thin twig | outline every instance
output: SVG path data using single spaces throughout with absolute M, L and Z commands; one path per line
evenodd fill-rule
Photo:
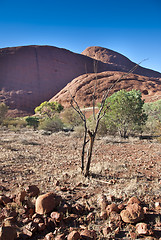
M 96 120 L 95 111 L 95 96 L 97 84 L 97 62 L 95 59 L 94 63 L 94 67 L 95 77 L 95 82 L 93 94 L 92 96 L 93 100 L 93 114 L 94 120 Z

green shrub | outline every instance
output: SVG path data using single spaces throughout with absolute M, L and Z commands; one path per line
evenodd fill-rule
M 149 134 L 154 135 L 152 134 L 158 135 L 157 132 L 159 128 L 157 127 L 160 125 L 161 121 L 161 100 L 159 100 L 154 102 L 144 103 L 144 104 L 143 108 L 145 112 L 148 116 L 148 118 L 146 124 L 144 128 L 144 131 Z
M 39 118 L 30 116 L 26 117 L 25 119 L 27 123 L 27 125 L 32 126 L 33 126 L 34 130 L 36 130 L 39 125 Z
M 62 119 L 62 120 L 65 124 L 69 126 L 74 127 L 81 125 L 82 125 L 83 122 L 79 114 L 76 111 L 75 112 L 73 108 L 68 108 L 64 110 L 61 115 Z
M 41 121 L 39 125 L 39 129 L 42 129 L 46 131 L 57 132 L 63 130 L 63 124 L 61 120 L 58 116 L 54 116 L 53 118 L 47 118 Z
M 37 107 L 35 109 L 35 113 L 40 114 L 38 115 L 44 116 L 49 118 L 53 118 L 53 117 L 56 113 L 60 113 L 63 109 L 63 106 L 57 102 L 50 102 L 46 101 L 42 103 Z
M 102 118 L 100 121 L 97 133 L 99 136 L 103 136 L 106 135 L 108 130 L 106 124 L 105 118 Z M 93 118 L 92 116 L 88 119 L 87 124 L 87 126 L 90 131 L 94 131 L 95 125 L 96 127 L 96 122 Z
M 145 125 L 147 119 L 147 115 L 145 113 L 143 108 L 144 102 L 141 97 L 141 92 L 139 91 L 134 90 L 130 91 L 120 90 L 112 95 L 108 98 L 107 98 L 104 109 L 105 110 L 107 109 L 105 116 L 106 125 L 109 130 L 109 131 L 114 130 L 115 130 L 119 133 L 121 137 L 128 137 L 130 133 L 134 133 L 140 131 L 141 133 L 143 125 Z
M 16 129 L 20 129 L 26 127 L 27 124 L 24 118 L 6 118 L 3 122 L 3 126 L 5 126 L 11 129 L 18 128 Z

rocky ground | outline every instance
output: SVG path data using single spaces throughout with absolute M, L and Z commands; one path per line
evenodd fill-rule
M 80 169 L 80 158 L 82 139 L 76 132 L 68 133 L 63 132 L 46 135 L 41 131 L 23 130 L 15 132 L 1 129 L 0 132 L 0 208 L 1 240 L 22 239 L 90 239 L 161 239 L 161 144 L 154 140 L 142 140 L 132 138 L 127 140 L 111 137 L 98 137 L 95 143 L 91 168 L 91 175 L 90 179 L 82 177 Z M 4 235 L 10 232 L 9 236 Z M 52 192 L 54 194 L 46 194 Z

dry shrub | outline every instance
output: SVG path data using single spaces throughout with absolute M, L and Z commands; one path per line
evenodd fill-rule
M 156 136 L 158 136 L 157 140 L 160 144 L 161 142 L 161 123 L 160 121 L 157 125 L 155 133 Z
M 74 130 L 74 134 L 73 132 L 74 137 L 81 138 L 84 136 L 84 126 L 80 126 L 82 125 L 75 127 Z
M 58 132 L 62 130 L 63 130 L 63 124 L 61 120 L 58 116 L 54 116 L 53 118 L 47 118 L 40 122 L 39 129 L 46 130 L 44 131 Z
M 107 134 L 107 129 L 106 125 L 105 120 L 103 117 L 100 121 L 97 134 L 100 136 L 103 136 Z M 92 131 L 93 131 L 96 125 L 96 120 L 93 120 L 92 117 L 88 119 L 87 125 L 91 132 Z
M 80 115 L 76 112 L 75 112 L 73 108 L 68 108 L 64 110 L 61 115 L 62 119 L 63 122 L 67 125 L 72 126 L 70 127 L 75 127 L 81 125 L 82 125 L 83 122 L 81 118 L 80 119 Z
M 27 126 L 27 124 L 24 118 L 6 118 L 3 122 L 3 126 L 5 126 L 10 129 L 12 130 L 16 130 L 16 129 L 18 130 Z

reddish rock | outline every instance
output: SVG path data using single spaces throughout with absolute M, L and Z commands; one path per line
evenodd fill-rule
M 52 192 L 50 193 L 44 194 L 39 196 L 36 200 L 35 207 L 35 212 L 39 214 L 43 214 L 48 213 L 55 209 L 59 204 L 61 200 L 61 198 L 54 193 Z
M 64 240 L 65 238 L 65 234 L 63 233 L 64 234 L 60 234 L 55 237 L 55 240 Z
M 82 54 L 100 61 L 111 64 L 113 66 L 117 66 L 117 69 L 120 71 L 129 72 L 136 64 L 123 55 L 115 51 L 105 48 L 96 46 L 92 46 L 85 49 L 82 53 Z M 135 71 L 136 74 L 152 77 L 160 77 L 160 73 L 152 71 L 152 70 L 144 68 L 140 66 L 139 65 Z
M 14 216 L 6 218 L 4 220 L 4 225 L 7 226 L 12 226 L 16 221 L 16 219 L 17 213 L 16 216 L 12 217 Z
M 71 208 L 72 208 L 70 204 L 66 202 L 67 203 L 63 203 L 59 209 L 59 211 L 63 213 L 68 213 L 66 212 L 70 213 L 71 212 Z
M 96 240 L 97 238 L 96 232 L 94 230 L 90 230 L 86 229 L 84 230 L 80 233 L 81 239 L 90 240 L 91 239 L 92 240 Z
M 17 194 L 15 200 L 16 203 L 21 204 L 25 199 L 26 195 L 26 191 L 24 190 L 23 190 L 18 193 Z
M 128 200 L 127 204 L 133 204 L 134 203 L 141 204 L 140 200 L 136 197 L 134 197 L 136 196 L 132 197 Z
M 147 207 L 143 207 L 144 214 L 146 214 L 149 210 Z
M 94 221 L 95 219 L 95 213 L 92 212 L 88 214 L 87 217 L 87 221 Z
M 114 202 L 115 200 L 115 196 L 111 195 L 108 195 L 107 197 L 107 201 L 110 202 Z
M 72 212 L 75 214 L 83 214 L 83 213 L 85 209 L 83 205 L 77 203 L 73 205 L 72 208 Z
M 1 226 L 0 231 L 0 239 L 3 240 L 13 240 L 17 239 L 17 233 L 15 227 L 11 226 Z
M 56 212 L 52 212 L 50 215 L 52 219 L 53 219 L 57 222 L 60 222 L 63 218 L 63 214 L 61 213 Z
M 11 202 L 11 199 L 8 197 L 4 195 L 1 195 L 0 198 L 0 206 L 2 204 L 6 205 L 6 204 Z
M 38 187 L 35 185 L 31 185 L 27 187 L 29 188 L 26 189 L 27 194 L 31 197 L 35 197 L 39 195 L 40 191 Z
M 104 238 L 105 237 L 107 237 L 107 235 L 111 232 L 111 228 L 109 227 L 104 227 L 102 230 Z
M 35 219 L 34 217 L 33 222 L 38 223 L 43 223 L 43 219 L 39 217 L 36 218 Z
M 53 233 L 52 232 L 48 233 L 45 237 L 45 240 L 54 240 L 55 239 Z
M 49 101 L 56 101 L 61 103 L 65 107 L 71 107 L 71 95 L 75 97 L 75 99 L 79 104 L 79 106 L 84 107 L 92 107 L 92 100 L 93 92 L 95 84 L 96 74 L 91 73 L 89 74 L 85 74 L 78 77 L 74 79 L 69 83 L 58 93 Z M 117 91 L 121 89 L 125 89 L 129 91 L 133 89 L 139 90 L 143 93 L 144 89 L 148 89 L 148 95 L 142 94 L 143 97 L 147 102 L 156 100 L 161 99 L 161 86 L 160 82 L 158 78 L 153 78 L 153 79 L 139 75 L 133 74 L 132 73 L 124 77 L 115 87 L 115 88 L 110 91 L 110 95 Z M 96 89 L 95 93 L 96 103 L 100 103 L 102 99 L 103 93 L 111 86 L 113 82 L 117 80 L 122 76 L 123 72 L 113 71 L 102 72 L 97 74 L 99 85 L 99 89 Z M 149 90 L 149 85 L 151 87 Z
M 105 195 L 103 193 L 98 199 L 98 204 L 101 208 L 101 211 L 105 211 L 105 210 L 107 206 L 107 200 Z
M 68 235 L 67 240 L 76 240 L 80 239 L 80 235 L 78 231 L 73 231 Z
M 120 222 L 121 221 L 121 217 L 119 213 L 113 211 L 113 212 L 110 213 L 110 221 L 114 222 L 117 223 L 115 222 Z
M 17 114 L 29 113 L 33 113 L 34 108 L 44 101 L 49 100 L 68 83 L 73 79 L 78 76 L 86 72 L 94 72 L 93 64 L 94 60 L 86 56 L 68 51 L 68 50 L 50 46 L 23 46 L 21 47 L 4 48 L 0 49 L 0 102 L 3 101 L 13 110 L 13 114 L 16 114 L 16 110 L 18 110 Z M 98 62 L 98 72 L 106 70 L 111 70 L 112 66 L 109 64 L 105 64 L 101 62 Z M 112 69 L 116 69 L 115 65 Z
M 161 202 L 155 202 L 155 208 L 156 210 L 160 210 L 161 208 Z
M 129 232 L 130 238 L 133 240 L 137 239 L 137 235 L 136 232 Z
M 122 55 L 111 50 L 98 47 L 91 47 L 85 50 L 82 54 L 78 54 L 68 51 L 68 50 L 50 46 L 25 46 L 21 47 L 5 48 L 0 49 L 0 102 L 4 102 L 10 107 L 10 114 L 17 115 L 28 115 L 28 113 L 33 113 L 34 108 L 42 102 L 50 99 L 64 87 L 73 79 L 85 73 L 90 73 L 94 72 L 94 58 L 99 59 L 97 62 L 97 72 L 110 71 L 114 71 L 127 72 L 136 65 L 135 64 Z M 160 78 L 161 77 L 161 73 L 138 66 L 135 71 L 135 74 L 139 74 L 144 76 Z M 143 88 L 144 93 L 149 94 L 149 88 Z M 158 83 L 156 87 L 158 93 L 159 92 Z M 144 90 L 148 89 L 148 93 Z
M 123 209 L 120 214 L 123 221 L 127 223 L 136 223 L 144 219 L 144 213 L 142 208 L 139 204 L 135 203 L 133 204 L 129 204 L 124 211 Z
M 25 228 L 23 228 L 23 234 L 24 234 L 28 237 L 32 237 L 33 233 L 29 230 Z
M 114 234 L 119 234 L 120 230 L 120 227 L 117 227 L 114 232 L 116 233 Z
M 139 235 L 148 235 L 149 231 L 148 230 L 148 225 L 145 223 L 138 223 L 136 226 L 136 230 Z
M 36 218 L 41 218 L 42 220 L 42 215 L 37 213 L 36 213 L 32 215 L 32 219 L 34 220 Z
M 107 215 L 110 215 L 111 212 L 119 212 L 118 206 L 114 203 L 111 204 L 106 207 Z
M 107 211 L 101 211 L 100 215 L 101 219 L 102 219 L 106 220 L 107 218 Z
M 34 222 L 29 222 L 28 224 L 23 227 L 33 233 L 37 231 L 38 224 Z
M 126 206 L 122 203 L 118 205 L 118 207 L 119 211 L 123 210 L 125 207 Z
M 45 223 L 40 222 L 39 224 L 38 222 L 38 231 L 42 231 L 45 230 L 46 226 L 45 227 Z
M 52 230 L 52 232 L 55 228 L 55 224 L 56 224 L 54 220 L 52 218 L 48 217 L 44 219 L 45 226 L 46 226 L 48 230 Z

